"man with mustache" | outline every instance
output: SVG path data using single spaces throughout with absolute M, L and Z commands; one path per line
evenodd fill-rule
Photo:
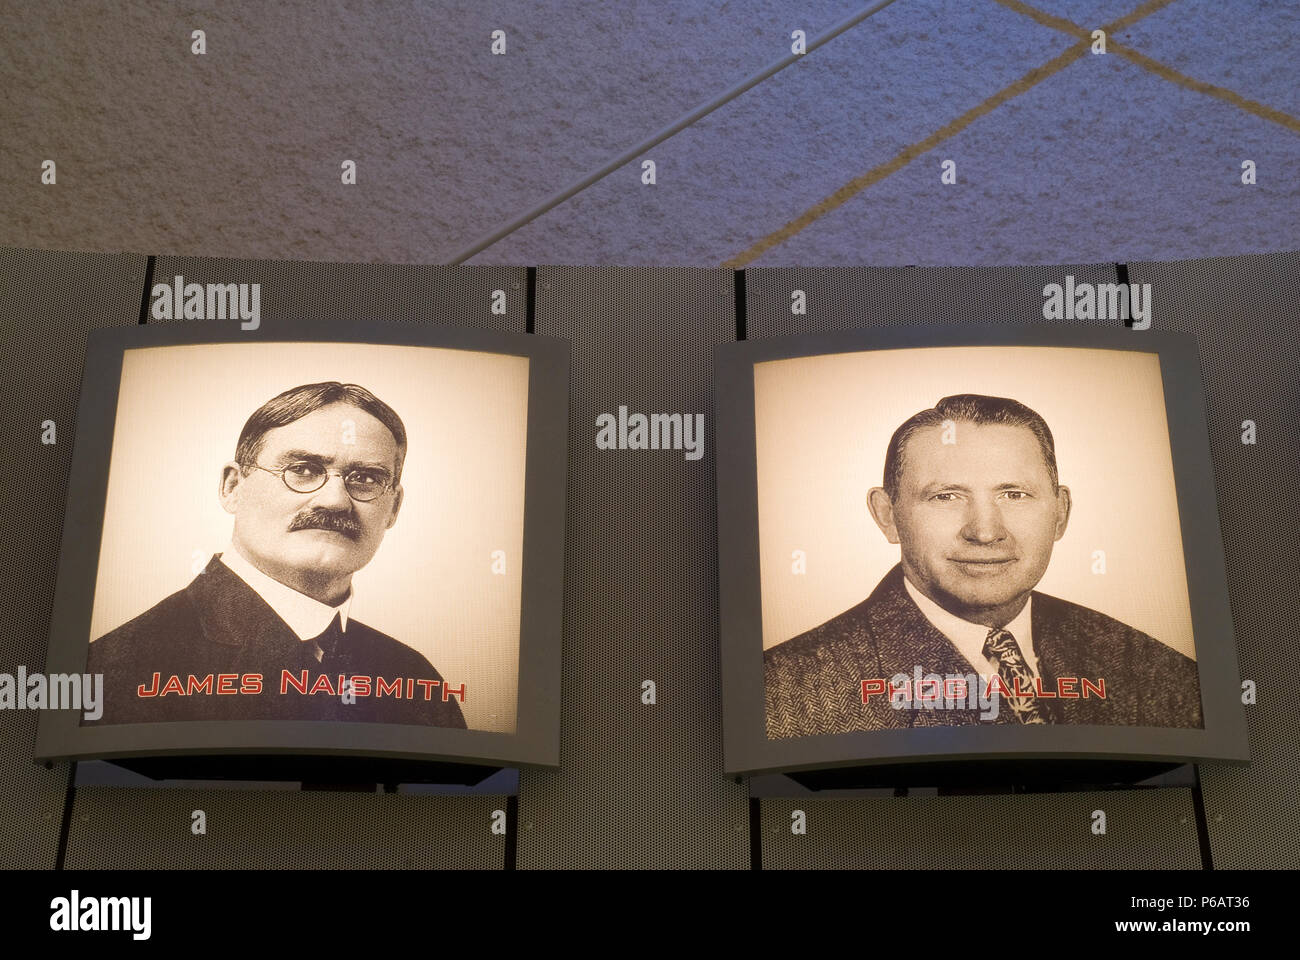
M 1012 399 L 966 394 L 947 397 L 904 422 L 893 434 L 885 455 L 884 486 L 870 489 L 866 507 L 890 543 L 900 544 L 901 559 L 866 600 L 817 627 L 765 651 L 766 729 L 769 740 L 880 729 L 983 723 L 1114 725 L 1193 728 L 1203 726 L 1197 663 L 1148 635 L 1102 613 L 1034 590 L 1048 567 L 1054 543 L 1064 536 L 1071 509 L 1070 490 L 1058 482 L 1054 440 L 1046 422 L 1035 411 Z M 955 677 L 982 676 L 980 691 L 992 689 L 999 701 L 996 718 L 974 708 L 968 696 L 963 709 L 925 709 L 922 696 L 936 696 L 933 684 L 911 699 L 877 694 L 865 684 L 901 684 L 900 673 L 915 685 L 918 667 L 922 676 Z M 1105 696 L 1084 695 L 1084 680 L 1105 683 Z
M 400 480 L 408 443 L 399 415 L 364 387 L 327 381 L 299 386 L 268 400 L 244 424 L 232 460 L 222 465 L 218 497 L 223 508 L 235 517 L 231 542 L 189 585 L 91 644 L 87 671 L 105 674 L 105 705 L 100 724 L 218 719 L 335 720 L 466 727 L 458 702 L 464 686 L 446 684 L 424 656 L 400 642 L 350 617 L 353 574 L 373 558 L 387 530 L 395 524 L 405 494 Z

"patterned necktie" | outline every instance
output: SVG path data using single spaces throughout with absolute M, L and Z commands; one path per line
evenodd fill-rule
M 1021 690 L 1033 690 L 1033 675 L 1013 635 L 1007 630 L 991 629 L 984 644 L 983 654 L 998 663 L 998 675 L 1012 693 L 1001 698 L 1010 708 L 1016 721 L 1026 724 L 1043 724 L 1049 721 L 1036 697 L 1014 695 L 1017 680 Z

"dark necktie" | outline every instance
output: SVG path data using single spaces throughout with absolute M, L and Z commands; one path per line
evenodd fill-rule
M 342 654 L 344 634 L 341 623 L 341 614 L 336 613 L 330 624 L 321 634 L 309 641 L 315 644 L 324 654 L 319 662 L 322 667 L 330 667 L 336 665 Z
M 995 629 L 990 630 L 983 647 L 983 654 L 997 663 L 999 676 L 1012 693 L 1001 698 L 1009 706 L 1016 721 L 1025 724 L 1043 724 L 1049 722 L 1044 710 L 1035 696 L 1015 696 L 1017 680 L 1021 690 L 1033 690 L 1033 675 L 1013 635 L 1005 629 Z

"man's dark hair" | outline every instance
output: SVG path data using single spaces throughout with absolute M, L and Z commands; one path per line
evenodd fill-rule
M 400 481 L 407 445 L 407 436 L 402 421 L 395 411 L 365 388 L 355 384 L 331 381 L 294 387 L 269 400 L 253 413 L 245 424 L 238 439 L 235 456 L 245 477 L 251 473 L 263 448 L 265 435 L 269 430 L 287 425 L 333 403 L 344 403 L 358 408 L 372 415 L 387 427 L 398 445 L 393 480 L 394 487 Z
M 909 438 L 919 429 L 942 425 L 943 421 L 966 422 L 978 425 L 1002 424 L 1029 428 L 1036 437 L 1049 472 L 1054 493 L 1058 487 L 1058 474 L 1052 434 L 1045 421 L 1037 412 L 1013 399 L 971 394 L 944 397 L 934 407 L 913 415 L 895 431 L 888 445 L 885 461 L 883 486 L 891 501 L 896 501 L 904 466 L 904 448 Z

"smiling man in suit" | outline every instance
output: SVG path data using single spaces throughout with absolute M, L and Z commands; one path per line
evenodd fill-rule
M 765 651 L 766 721 L 768 739 L 916 726 L 990 722 L 1202 727 L 1197 663 L 1146 634 L 1097 611 L 1033 590 L 1047 569 L 1054 543 L 1064 535 L 1071 510 L 1070 490 L 1058 482 L 1054 442 L 1048 426 L 1036 412 L 1012 399 L 969 394 L 947 397 L 904 422 L 892 436 L 886 454 L 883 486 L 868 491 L 870 514 L 890 542 L 901 545 L 901 558 L 866 600 L 816 628 Z M 917 675 L 969 679 L 994 708 L 978 709 L 975 696 L 955 696 L 963 687 L 916 686 Z M 947 709 L 926 707 L 926 699 L 941 702 L 948 696 Z
M 387 530 L 395 524 L 404 497 L 401 476 L 407 448 L 406 430 L 396 412 L 363 387 L 331 381 L 295 387 L 269 400 L 248 419 L 237 442 L 234 458 L 222 466 L 217 498 L 234 520 L 231 543 L 187 587 L 90 644 L 88 672 L 105 674 L 105 705 L 100 724 L 192 720 L 341 720 L 466 727 L 458 702 L 465 687 L 449 687 L 424 656 L 401 642 L 350 617 L 353 575 L 374 557 Z

